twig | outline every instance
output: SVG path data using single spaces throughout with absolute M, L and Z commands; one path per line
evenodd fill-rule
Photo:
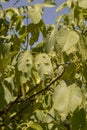
M 64 68 L 61 74 L 58 76 L 47 85 L 45 89 L 43 89 L 35 94 L 24 100 L 22 100 L 19 102 L 29 101 L 27 105 L 22 108 L 17 114 L 16 112 L 16 116 L 15 114 L 11 119 L 13 119 L 21 114 L 21 112 L 23 112 L 28 106 L 32 98 L 35 97 L 35 96 L 40 94 L 47 90 L 51 85 L 59 79 L 61 78 L 65 71 L 65 68 Z M 35 100 L 34 99 L 34 101 L 35 101 Z
M 24 95 L 26 95 L 30 93 L 42 83 L 42 81 L 38 84 L 37 84 L 32 88 Z
M 51 85 L 59 79 L 61 78 L 65 71 L 65 67 L 60 75 L 59 75 L 49 83 L 46 87 L 35 94 L 34 94 L 31 96 L 25 99 L 23 99 L 19 101 L 19 99 L 21 96 L 20 94 L 14 101 L 9 103 L 4 109 L 0 111 L 0 116 L 1 116 L 9 111 L 9 110 L 16 102 L 20 102 L 29 101 L 34 97 L 42 93 L 48 89 Z M 31 89 L 32 92 L 34 88 L 35 90 L 36 86 L 37 88 L 39 84 L 37 85 Z
M 17 4 L 19 4 L 17 3 L 21 1 L 20 0 L 16 0 L 14 4 L 11 6 L 15 6 Z
M 49 115 L 57 124 L 58 122 L 58 120 L 49 113 L 46 114 Z
M 19 115 L 28 107 L 30 102 L 28 102 L 28 104 L 23 107 L 20 111 L 10 118 L 11 119 L 13 119 Z
M 18 99 L 19 99 L 20 95 L 12 102 L 11 102 L 8 104 L 7 105 L 5 108 L 0 111 L 0 117 L 7 112 L 8 112 L 9 109 L 15 104 Z
M 48 89 L 51 85 L 59 79 L 61 78 L 65 71 L 65 69 L 63 69 L 63 72 L 50 82 L 46 87 L 35 94 L 34 94 L 27 98 L 21 100 L 20 102 L 28 101 L 32 98 L 42 93 Z
M 24 100 L 25 101 L 27 101 L 36 96 L 39 95 L 39 94 L 44 92 L 45 91 L 54 83 L 59 79 L 61 78 L 65 71 L 65 68 L 63 68 L 63 70 L 61 74 L 59 75 L 49 83 L 46 87 L 35 94 L 31 96 Z
M 27 23 L 26 29 L 28 33 L 28 27 L 27 29 L 28 25 L 28 10 L 26 6 L 26 16 L 27 14 L 26 19 L 26 25 Z M 29 34 L 27 34 L 26 39 L 26 49 L 28 49 L 29 38 Z

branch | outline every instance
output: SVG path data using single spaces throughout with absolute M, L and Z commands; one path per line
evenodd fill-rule
M 28 25 L 28 9 L 26 7 L 26 15 L 27 13 L 26 22 L 27 26 L 26 27 L 27 33 L 28 31 L 28 27 L 27 29 Z M 27 34 L 26 39 L 26 49 L 28 49 L 29 39 L 29 34 Z
M 31 96 L 25 99 L 20 100 L 18 99 L 22 96 L 20 95 L 18 95 L 18 96 L 14 101 L 9 103 L 10 104 L 6 104 L 8 105 L 0 111 L 0 116 L 1 116 L 9 111 L 9 110 L 15 103 L 20 102 L 29 101 L 34 97 L 42 93 L 48 89 L 51 85 L 59 79 L 61 78 L 65 71 L 65 68 L 64 68 L 61 73 L 60 75 L 59 75 L 50 82 L 46 87 L 35 94 L 34 94 Z M 39 84 L 38 84 L 32 88 L 29 92 L 33 91 L 33 90 L 39 86 Z M 27 92 L 26 94 L 28 94 Z M 40 83 L 41 85 L 41 82 Z
M 34 94 L 27 98 L 23 99 L 18 102 L 21 102 L 28 101 L 34 97 L 44 92 L 54 83 L 61 78 L 65 71 L 65 68 L 63 68 L 63 69 L 60 75 L 59 75 L 50 82 L 46 87 L 35 94 Z M 38 86 L 34 87 L 35 88 Z M 31 89 L 31 91 L 32 91 L 32 90 Z
M 29 101 L 27 105 L 25 105 L 21 110 L 20 109 L 18 113 L 15 113 L 17 114 L 12 117 L 10 118 L 13 119 L 21 114 L 28 106 L 31 100 L 31 98 L 35 97 L 35 96 L 40 94 L 47 90 L 51 85 L 59 79 L 61 78 L 65 71 L 65 67 L 60 75 L 59 75 L 48 84 L 45 89 L 43 89 L 35 94 L 26 99 L 19 101 L 22 102 Z M 39 87 L 37 86 L 33 88 Z M 35 101 L 35 100 L 34 99 L 34 101 Z
M 27 99 L 25 100 L 29 100 L 39 94 L 44 92 L 45 91 L 54 83 L 61 78 L 65 71 L 65 68 L 63 68 L 63 69 L 60 75 L 59 75 L 49 83 L 46 87 L 35 94 L 31 96 Z
M 13 119 L 18 116 L 28 107 L 30 102 L 29 101 L 27 105 L 26 105 L 18 112 L 13 116 L 9 119 Z
M 10 104 L 6 104 L 8 105 L 0 111 L 0 117 L 7 112 L 8 112 L 9 109 L 15 104 L 18 99 L 19 99 L 20 95 L 14 100 L 15 101 L 8 103 Z
M 57 124 L 58 122 L 58 120 L 49 113 L 46 114 L 51 117 Z

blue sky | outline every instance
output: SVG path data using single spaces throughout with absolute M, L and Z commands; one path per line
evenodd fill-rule
M 56 12 L 56 8 L 62 3 L 66 1 L 67 0 L 56 0 L 57 4 L 57 6 L 50 8 L 46 8 L 44 9 L 43 18 L 46 24 L 53 24 L 56 22 L 56 18 L 59 17 L 57 16 L 63 13 L 67 13 L 68 11 L 69 10 L 65 8 L 63 11 L 58 14 Z M 27 4 L 26 0 L 20 0 L 20 2 L 17 2 L 19 3 L 14 6 L 16 7 L 21 6 L 25 6 L 29 4 L 32 4 L 32 2 L 30 3 L 29 1 Z M 4 4 L 3 5 L 4 8 L 12 7 L 12 6 L 15 2 L 17 0 L 9 0 L 11 1 L 7 2 Z M 34 0 L 33 4 L 38 3 L 43 3 L 44 0 Z M 42 36 L 40 35 L 38 42 L 42 41 Z
M 45 8 L 44 10 L 43 19 L 44 19 L 46 24 L 51 24 L 55 23 L 56 19 L 59 14 L 56 13 L 56 9 L 59 5 L 65 1 L 67 0 L 56 0 L 57 4 L 57 6 L 50 8 Z M 4 8 L 12 7 L 12 6 L 15 2 L 17 0 L 10 0 L 10 1 L 5 3 L 4 5 L 3 3 Z M 17 2 L 19 3 L 15 5 L 15 7 L 20 6 L 31 4 L 33 3 L 31 2 L 32 3 L 28 2 L 27 4 L 26 0 L 20 0 L 20 2 Z M 43 3 L 44 0 L 34 0 L 33 4 L 34 3 Z M 60 13 L 64 13 L 69 12 L 67 11 L 69 10 L 65 9 Z

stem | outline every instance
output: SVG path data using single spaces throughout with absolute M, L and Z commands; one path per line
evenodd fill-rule
M 26 15 L 27 13 L 26 22 L 27 26 L 26 27 L 27 33 L 28 31 L 28 27 L 27 29 L 28 23 L 28 12 L 27 14 L 28 11 L 26 6 Z M 27 34 L 26 41 L 26 50 L 28 48 L 29 40 L 29 34 Z
M 20 100 L 18 99 L 22 96 L 21 95 L 17 95 L 19 96 L 12 102 L 11 102 L 8 104 L 7 105 L 5 108 L 0 111 L 0 116 L 1 116 L 9 111 L 10 108 L 16 103 L 20 102 L 29 101 L 34 97 L 44 92 L 54 83 L 59 79 L 61 78 L 65 71 L 65 68 L 64 68 L 61 73 L 60 75 L 59 75 L 50 82 L 46 87 L 35 94 L 34 94 L 31 96 L 27 98 Z M 31 89 L 31 91 L 35 88 L 39 86 L 37 85 Z
M 19 4 L 17 3 L 21 1 L 20 0 L 16 0 L 14 4 L 11 6 L 15 6 L 17 4 Z

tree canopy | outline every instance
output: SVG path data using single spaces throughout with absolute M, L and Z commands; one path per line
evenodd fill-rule
M 30 4 L 35 0 L 26 0 L 30 3 L 26 6 L 12 7 L 4 9 L 3 8 L 2 4 L 0 4 L 0 67 L 0 129 L 3 130 L 58 130 L 87 130 L 87 0 L 67 0 L 59 6 L 57 5 L 55 0 L 44 0 L 44 3 Z M 47 25 L 43 17 L 44 12 L 45 8 L 50 8 L 54 7 L 55 6 L 58 8 L 54 11 L 59 14 L 64 8 L 68 8 L 70 12 L 59 15 L 58 16 L 54 24 Z M 1 2 L 7 2 L 10 0 L 1 0 Z M 42 37 L 42 41 L 40 43 L 39 38 Z M 17 4 L 17 0 L 15 4 Z

